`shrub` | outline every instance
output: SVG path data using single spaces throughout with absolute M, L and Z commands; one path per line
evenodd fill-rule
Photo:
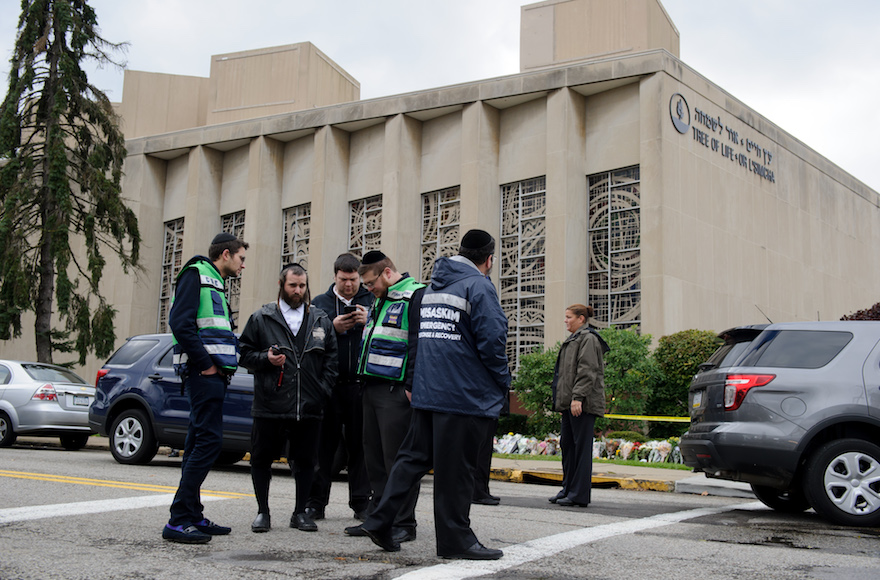
M 698 365 L 707 360 L 720 344 L 714 332 L 695 330 L 686 330 L 671 335 L 662 337 L 656 350 L 653 354 L 653 358 L 662 374 L 662 380 L 656 384 L 647 401 L 648 414 L 654 415 L 683 417 L 688 416 L 688 388 L 693 377 L 698 370 Z M 681 435 L 689 426 L 685 423 L 652 423 L 650 427 L 651 436 L 660 438 Z
M 648 396 L 660 379 L 661 375 L 649 353 L 651 335 L 639 335 L 634 330 L 609 328 L 601 330 L 600 334 L 610 347 L 610 351 L 605 356 L 605 389 L 607 413 L 635 415 L 644 414 Z M 599 419 L 596 423 L 596 429 L 633 430 L 646 431 L 645 422 L 611 419 Z
M 499 438 L 508 433 L 514 433 L 525 434 L 532 436 L 531 434 L 527 434 L 527 423 L 528 415 L 514 414 L 500 416 L 495 435 Z
M 844 315 L 840 320 L 880 320 L 880 303 L 878 303 L 869 308 L 857 311 L 849 315 Z
M 556 359 L 560 345 L 558 343 L 553 347 L 546 350 L 536 349 L 531 353 L 525 354 L 520 357 L 520 367 L 512 386 L 516 391 L 520 401 L 526 409 L 534 413 L 527 418 L 526 430 L 530 436 L 541 438 L 552 432 L 559 433 L 561 418 L 559 413 L 553 411 L 552 390 L 552 382 Z

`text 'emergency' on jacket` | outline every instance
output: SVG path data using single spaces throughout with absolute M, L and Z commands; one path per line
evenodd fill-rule
M 509 373 L 506 345 L 508 322 L 500 305 L 496 291 L 491 282 L 466 258 L 456 256 L 452 258 L 440 258 L 435 263 L 430 286 L 425 291 L 420 308 L 419 345 L 416 361 L 412 403 L 414 408 L 447 413 L 497 418 L 508 395 L 511 377 Z

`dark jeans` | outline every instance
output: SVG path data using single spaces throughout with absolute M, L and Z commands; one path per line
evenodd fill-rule
M 402 384 L 382 383 L 365 386 L 363 393 L 364 425 L 363 446 L 366 468 L 373 494 L 369 509 L 375 509 L 382 497 L 392 467 L 398 452 L 408 432 L 413 411 Z M 400 513 L 396 516 L 395 527 L 414 529 L 416 525 L 415 510 L 419 492 L 419 487 L 417 483 L 411 489 L 406 501 L 400 504 Z
M 364 462 L 363 433 L 363 407 L 360 383 L 338 384 L 333 390 L 330 402 L 325 410 L 324 417 L 321 424 L 318 458 L 318 468 L 311 491 L 307 506 L 322 511 L 329 502 L 333 465 L 337 449 L 344 430 L 349 492 L 349 505 L 356 513 L 367 509 L 370 499 L 371 489 Z
M 223 403 L 226 390 L 226 379 L 221 375 L 204 376 L 196 374 L 186 378 L 184 385 L 191 407 L 188 431 L 186 437 L 179 486 L 170 509 L 171 514 L 169 525 L 180 525 L 185 527 L 204 519 L 203 506 L 200 501 L 200 488 L 221 450 L 222 444 Z
M 410 492 L 430 469 L 434 468 L 434 510 L 437 551 L 438 556 L 459 555 L 478 541 L 470 526 L 469 514 L 479 445 L 495 420 L 491 418 L 448 414 L 414 409 L 411 425 L 391 471 L 384 495 L 376 508 L 365 521 L 364 527 L 370 530 L 383 531 L 391 528 L 399 508 L 406 500 Z
M 251 472 L 259 513 L 269 513 L 268 499 L 272 462 L 282 455 L 285 443 L 289 442 L 288 460 L 296 485 L 296 502 L 293 514 L 304 513 L 313 481 L 317 462 L 317 451 L 320 423 L 318 419 L 307 419 L 299 421 L 287 418 L 268 418 L 258 417 L 253 420 L 252 435 Z
M 578 417 L 573 417 L 569 411 L 563 411 L 562 416 L 562 425 L 560 437 L 560 442 L 562 453 L 563 479 L 563 491 L 568 499 L 581 504 L 589 504 L 591 497 L 592 462 L 592 447 L 596 415 L 583 413 Z

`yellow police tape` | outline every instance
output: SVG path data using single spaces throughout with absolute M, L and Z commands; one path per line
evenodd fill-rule
M 613 419 L 635 420 L 650 421 L 676 422 L 689 423 L 691 418 L 685 417 L 652 416 L 633 415 L 605 414 L 603 417 Z

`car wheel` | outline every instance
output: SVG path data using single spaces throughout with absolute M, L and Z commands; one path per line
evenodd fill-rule
M 17 438 L 17 434 L 13 431 L 12 423 L 8 415 L 4 412 L 0 411 L 0 447 L 8 447 L 14 444 Z
M 218 457 L 215 461 L 215 465 L 232 465 L 242 460 L 245 454 L 244 452 L 236 451 L 221 451 Z
M 60 438 L 61 445 L 67 450 L 72 451 L 76 451 L 82 449 L 88 442 L 90 435 L 88 434 L 68 434 L 66 435 L 61 435 Z
M 820 515 L 835 523 L 850 526 L 880 526 L 880 447 L 860 439 L 842 439 L 825 444 L 814 453 L 807 464 L 804 490 L 811 505 Z
M 114 421 L 109 435 L 111 452 L 116 461 L 123 464 L 145 464 L 151 461 L 158 450 L 158 443 L 153 433 L 152 426 L 145 412 L 138 409 L 130 409 L 122 412 Z
M 782 490 L 760 485 L 751 484 L 752 491 L 758 499 L 767 506 L 774 510 L 785 513 L 799 513 L 811 508 L 810 504 L 800 486 L 794 486 L 790 489 L 786 490 Z

